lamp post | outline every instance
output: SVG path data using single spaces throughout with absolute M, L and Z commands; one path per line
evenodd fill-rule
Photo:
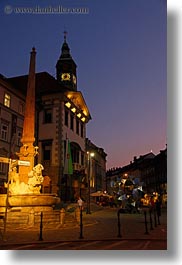
M 91 214 L 90 209 L 90 182 L 91 166 L 91 158 L 94 157 L 94 153 L 92 152 L 87 152 L 88 166 L 88 186 L 87 201 L 87 209 L 86 214 Z

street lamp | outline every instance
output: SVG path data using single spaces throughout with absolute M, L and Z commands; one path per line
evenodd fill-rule
M 87 201 L 87 209 L 86 214 L 91 214 L 90 209 L 90 182 L 91 166 L 91 158 L 94 157 L 94 153 L 92 152 L 87 152 L 88 166 L 88 186 Z

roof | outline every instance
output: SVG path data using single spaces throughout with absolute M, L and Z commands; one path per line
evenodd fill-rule
M 83 97 L 82 93 L 79 91 L 68 91 L 66 92 L 65 93 L 65 94 L 70 100 L 71 101 L 78 107 L 83 110 L 84 115 L 88 117 L 88 119 L 91 119 L 91 115 L 90 114 L 87 106 Z
M 52 76 L 49 73 L 45 72 L 39 72 L 41 73 L 36 73 L 36 86 L 35 88 L 37 97 L 39 95 L 52 93 L 63 92 L 63 93 L 67 91 L 67 89 L 58 83 L 58 81 Z M 23 94 L 26 95 L 28 78 L 28 75 L 22 75 L 24 76 L 19 76 L 5 79 L 11 84 L 18 90 Z
M 156 156 L 151 152 L 148 153 L 144 155 L 140 155 L 140 157 L 136 159 L 138 160 L 151 159 L 152 159 Z
M 81 107 L 80 108 L 88 119 L 88 120 L 92 119 L 82 94 L 80 91 L 71 91 L 58 82 L 55 78 L 48 73 L 46 72 L 38 72 L 40 73 L 36 73 L 36 77 L 35 86 L 36 97 L 38 98 L 43 95 L 47 95 L 57 93 L 62 93 L 77 106 Z M 28 79 L 28 75 L 22 75 L 24 76 L 20 76 L 9 78 L 5 78 L 6 82 L 7 82 L 18 91 L 24 95 L 26 96 L 27 87 Z

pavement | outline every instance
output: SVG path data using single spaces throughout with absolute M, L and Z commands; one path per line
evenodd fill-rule
M 157 219 L 156 223 L 153 214 L 152 217 L 152 224 L 150 221 L 150 216 L 148 211 L 146 216 L 147 220 L 147 230 L 146 228 L 145 217 L 144 212 L 137 214 L 129 214 L 123 213 L 119 214 L 119 220 L 117 215 L 118 211 L 118 208 L 102 207 L 97 208 L 97 207 L 91 204 L 91 214 L 87 214 L 83 211 L 83 224 L 82 228 L 79 223 L 75 221 L 64 225 L 50 226 L 44 226 L 40 234 L 40 227 L 28 229 L 27 228 L 21 229 L 17 228 L 11 229 L 11 227 L 7 227 L 6 235 L 3 239 L 3 231 L 0 232 L 0 250 L 2 245 L 8 249 L 8 245 L 15 244 L 22 244 L 45 242 L 53 242 L 85 240 L 116 240 L 120 239 L 125 240 L 125 239 L 130 240 L 161 240 L 167 241 L 167 208 L 162 209 L 162 213 L 159 220 L 161 224 L 159 224 Z M 80 239 L 80 233 L 82 233 L 83 239 Z M 118 226 L 118 219 L 120 223 Z

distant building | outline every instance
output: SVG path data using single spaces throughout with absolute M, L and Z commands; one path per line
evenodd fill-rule
M 94 155 L 91 159 L 91 165 L 90 174 L 90 182 L 91 192 L 98 191 L 102 191 L 106 190 L 106 160 L 107 154 L 105 153 L 103 148 L 98 147 L 94 144 L 87 138 L 86 139 L 86 148 L 87 152 L 93 153 Z
M 155 175 L 156 191 L 160 193 L 161 194 L 167 194 L 167 148 L 165 149 L 160 151 L 160 153 L 156 155 L 155 160 L 154 158 L 155 168 Z
M 160 151 L 159 155 L 155 155 L 151 152 L 147 154 L 143 155 L 139 157 L 134 157 L 133 161 L 129 164 L 125 166 L 118 168 L 114 168 L 107 171 L 106 176 L 107 190 L 111 193 L 109 194 L 115 193 L 120 194 L 123 181 L 127 179 L 134 180 L 137 185 L 141 185 L 144 192 L 152 194 L 153 192 L 157 192 L 161 194 L 167 194 L 167 149 Z
M 36 120 L 35 139 L 39 154 L 36 162 L 44 165 L 44 175 L 49 176 L 51 180 L 50 185 L 46 190 L 60 195 L 63 200 L 74 199 L 78 194 L 77 188 L 82 186 L 83 190 L 87 188 L 86 181 L 86 176 L 83 183 L 80 183 L 87 172 L 86 125 L 91 118 L 90 113 L 83 96 L 81 92 L 77 90 L 77 79 L 76 64 L 71 56 L 69 47 L 67 43 L 65 34 L 63 44 L 61 50 L 61 54 L 56 65 L 56 79 L 47 72 L 36 73 Z M 28 75 L 6 78 L 1 75 L 0 78 L 0 157 L 10 157 L 16 159 L 16 152 L 19 151 L 21 144 L 22 131 L 23 125 Z M 73 174 L 68 175 L 64 174 L 64 170 L 66 155 L 66 147 L 67 139 L 69 140 L 71 149 L 71 154 L 73 169 Z M 0 163 L 0 184 L 2 190 L 4 181 L 7 181 L 8 164 Z M 104 173 L 100 173 L 97 167 L 97 174 L 103 175 Z M 101 185 L 100 180 L 98 185 Z

